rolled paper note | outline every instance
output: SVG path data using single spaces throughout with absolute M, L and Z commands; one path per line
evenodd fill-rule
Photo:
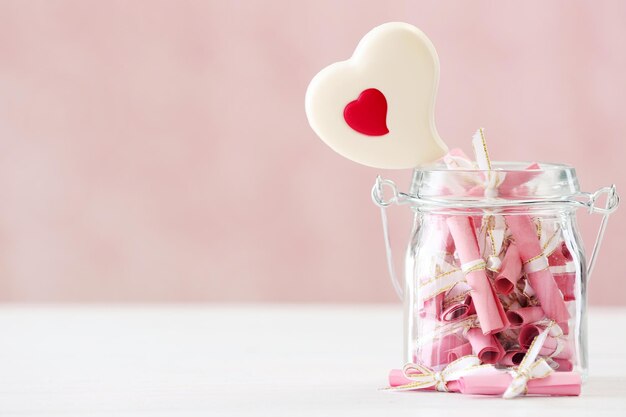
M 495 364 L 503 357 L 505 353 L 503 348 L 497 338 L 493 335 L 484 335 L 480 329 L 476 328 L 471 328 L 467 334 L 467 338 L 472 347 L 474 354 L 478 356 L 482 363 L 489 364 Z
M 561 372 L 554 373 L 544 378 L 536 378 L 528 381 L 526 395 L 561 396 L 576 396 L 580 395 L 581 389 L 581 379 L 579 374 L 575 372 Z M 462 376 L 458 381 L 458 387 L 463 394 L 478 395 L 503 395 L 511 383 L 513 378 L 508 372 L 496 371 L 494 372 L 486 372 Z
M 563 296 L 564 301 L 572 301 L 576 299 L 575 292 L 576 272 L 568 272 L 566 273 L 553 273 L 553 276 L 556 283 Z
M 509 323 L 501 303 L 496 294 L 486 274 L 486 264 L 480 255 L 473 221 L 471 217 L 454 216 L 447 218 L 447 223 L 454 240 L 461 263 L 461 269 L 466 273 L 466 280 L 472 289 L 471 294 L 474 307 L 484 334 L 490 334 L 498 332 L 508 327 Z
M 487 270 L 494 272 L 500 271 L 502 264 L 500 256 L 505 239 L 506 227 L 504 217 L 499 215 L 486 215 L 483 220 L 478 240 L 479 244 L 480 252 L 486 260 Z
M 454 265 L 454 245 L 445 220 L 444 216 L 434 216 L 434 221 L 423 224 L 421 232 L 424 237 L 429 243 L 429 245 L 422 247 L 417 254 L 415 269 L 418 274 L 418 280 L 417 303 L 419 309 L 429 300 L 439 294 L 448 291 L 459 282 L 465 280 L 464 274 L 459 268 Z
M 390 387 L 396 387 L 410 384 L 414 382 L 413 380 L 407 378 L 404 373 L 402 369 L 392 369 L 389 374 L 388 378 Z M 448 381 L 446 385 L 448 392 L 459 392 L 458 381 L 454 380 L 452 381 Z M 423 390 L 433 391 L 437 390 L 435 386 L 429 386 L 431 387 L 423 388 Z
M 559 332 L 555 334 L 551 333 L 546 339 L 542 347 L 539 352 L 539 355 L 562 359 L 568 359 L 572 357 L 572 350 L 571 343 L 567 337 L 563 333 L 559 326 L 554 326 L 553 330 Z M 532 325 L 524 325 L 520 330 L 519 337 L 519 344 L 524 349 L 529 349 L 533 341 L 544 329 L 542 326 Z
M 443 260 L 440 260 L 438 265 L 435 266 L 435 276 L 429 279 L 420 279 L 418 286 L 418 306 L 425 304 L 437 296 L 441 297 L 443 293 L 448 293 L 457 287 L 465 283 L 465 278 L 464 274 L 460 268 L 454 266 Z M 458 290 L 454 293 L 458 296 Z
M 448 322 L 466 318 L 468 315 L 473 313 L 471 292 L 471 287 L 463 282 L 460 282 L 446 293 L 443 304 L 443 308 L 439 320 Z
M 433 368 L 437 367 L 441 365 L 445 365 L 452 361 L 449 360 L 449 352 L 453 351 L 457 348 L 467 343 L 463 338 L 456 334 L 449 334 L 442 337 L 420 347 L 418 353 L 418 362 L 428 367 Z
M 518 349 L 508 350 L 497 364 L 509 367 L 516 366 L 520 365 L 525 354 L 525 350 Z
M 548 261 L 542 251 L 536 231 L 535 225 L 530 217 L 526 215 L 510 215 L 506 220 L 524 264 L 523 268 L 534 291 L 547 317 L 557 322 L 566 321 L 569 317 L 568 311 L 560 291 L 548 267 Z
M 550 266 L 561 266 L 565 265 L 573 260 L 571 253 L 564 242 L 559 243 L 556 248 L 548 257 L 548 262 Z
M 448 169 L 468 171 L 472 171 L 472 173 L 461 173 L 446 182 L 446 187 L 447 191 L 446 195 L 484 196 L 484 181 L 478 181 L 474 172 L 476 168 L 475 162 L 469 159 L 462 150 L 455 148 L 450 151 L 442 158 Z
M 519 329 L 511 327 L 497 334 L 498 339 L 505 348 L 505 352 L 510 350 L 514 347 L 518 349 Z
M 492 170 L 490 159 L 488 152 L 483 128 L 479 128 L 472 137 L 472 145 L 477 165 L 480 170 L 485 171 L 480 174 L 484 177 L 483 184 L 483 195 L 487 197 L 497 197 L 497 190 L 496 188 L 500 181 L 499 180 L 500 174 Z
M 406 377 L 402 369 L 392 369 L 389 374 L 388 378 L 390 387 L 397 387 L 410 384 L 414 382 L 414 381 Z M 446 387 L 448 392 L 460 392 L 457 380 L 447 381 Z M 422 390 L 433 391 L 437 391 L 436 386 L 431 386 L 422 389 Z
M 405 23 L 394 22 L 384 24 L 373 29 L 361 40 L 350 59 L 332 64 L 318 73 L 309 84 L 305 99 L 306 114 L 311 127 L 324 142 L 339 154 L 358 163 L 376 168 L 393 169 L 413 168 L 419 165 L 435 161 L 445 155 L 447 147 L 438 135 L 434 122 L 434 105 L 439 75 L 439 62 L 434 46 L 424 33 L 415 27 Z
M 494 281 L 494 286 L 497 292 L 507 295 L 513 291 L 517 282 L 521 278 L 522 270 L 522 262 L 517 248 L 515 244 L 510 244 L 506 251 L 500 272 L 496 277 Z
M 519 327 L 539 321 L 545 318 L 545 314 L 542 308 L 537 306 L 532 306 L 530 307 L 525 307 L 514 310 L 507 311 L 507 317 L 510 322 L 512 327 Z
M 451 391 L 450 385 L 453 381 L 457 381 L 461 376 L 477 372 L 485 372 L 493 367 L 486 365 L 480 365 L 480 361 L 475 355 L 470 355 L 458 359 L 448 364 L 440 370 L 435 370 L 421 364 L 415 363 L 409 363 L 404 366 L 402 370 L 403 377 L 412 382 L 405 384 L 393 386 L 387 389 L 394 390 L 419 390 L 433 388 L 438 391 Z M 398 382 L 398 378 L 394 378 L 394 382 Z
M 451 349 L 447 353 L 447 358 L 448 362 L 452 362 L 464 356 L 471 355 L 473 351 L 471 343 L 467 342 L 466 343 Z
M 434 297 L 427 299 L 424 303 L 422 307 L 419 311 L 419 316 L 422 318 L 426 318 L 434 320 L 439 320 L 442 313 L 443 307 L 444 293 L 440 293 Z

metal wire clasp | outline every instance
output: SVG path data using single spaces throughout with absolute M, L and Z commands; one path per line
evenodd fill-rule
M 398 201 L 399 193 L 396 185 L 393 181 L 388 179 L 384 179 L 379 175 L 377 177 L 371 193 L 372 199 L 375 204 L 381 208 L 390 206 L 391 205 Z M 392 196 L 387 200 L 385 200 L 384 195 L 384 187 L 386 186 L 391 190 Z
M 620 203 L 620 199 L 617 193 L 615 184 L 610 185 L 612 186 L 604 187 L 589 195 L 588 207 L 589 213 L 597 213 L 601 214 L 608 215 L 615 211 Z M 603 194 L 607 194 L 606 202 L 604 207 L 598 207 L 596 204 L 597 202 Z

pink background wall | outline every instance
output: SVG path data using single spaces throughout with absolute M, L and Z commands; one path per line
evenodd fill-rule
M 391 301 L 395 298 L 386 274 L 379 215 L 368 196 L 376 171 L 345 161 L 320 142 L 308 128 L 302 102 L 309 79 L 325 65 L 348 57 L 362 35 L 380 23 L 396 20 L 411 22 L 426 32 L 438 48 L 442 69 L 437 115 L 439 131 L 450 146 L 469 148 L 469 137 L 478 126 L 486 127 L 494 159 L 549 160 L 575 165 L 585 191 L 615 182 L 626 194 L 626 2 L 616 1 L 542 1 L 512 2 L 476 1 L 212 1 L 0 1 L 0 301 Z M 592 303 L 626 303 L 626 280 L 623 276 L 626 207 L 612 218 L 591 289 Z M 588 243 L 599 219 L 580 213 Z M 406 184 L 409 172 L 383 173 Z

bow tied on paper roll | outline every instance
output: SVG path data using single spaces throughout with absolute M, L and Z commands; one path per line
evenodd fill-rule
M 477 356 L 469 355 L 460 358 L 450 363 L 440 371 L 436 371 L 420 364 L 410 363 L 405 365 L 402 370 L 404 378 L 410 383 L 387 388 L 391 390 L 409 390 L 432 389 L 439 391 L 449 391 L 448 386 L 450 382 L 455 381 L 465 375 L 489 368 L 494 368 L 489 365 L 481 365 L 481 361 Z
M 510 372 L 513 377 L 511 383 L 504 393 L 502 398 L 509 399 L 525 393 L 527 388 L 528 380 L 535 378 L 544 378 L 554 371 L 543 358 L 537 359 L 549 335 L 556 323 L 551 322 L 539 335 L 535 337 L 522 361 L 518 367 L 511 370 Z

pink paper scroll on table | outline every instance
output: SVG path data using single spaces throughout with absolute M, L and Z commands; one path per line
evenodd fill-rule
M 487 276 L 485 269 L 485 264 L 480 254 L 478 242 L 476 237 L 474 223 L 472 217 L 452 216 L 447 219 L 448 226 L 453 238 L 468 283 L 472 289 L 471 294 L 474 307 L 484 334 L 492 334 L 500 331 L 508 327 L 509 323 L 501 303 L 496 294 Z
M 579 373 L 569 372 L 554 373 L 544 378 L 531 379 L 527 385 L 527 395 L 568 396 L 576 396 L 580 395 L 581 387 L 581 379 Z M 458 384 L 455 388 L 459 389 L 461 393 L 465 394 L 484 395 L 502 395 L 510 385 L 513 378 L 510 374 L 499 372 L 469 375 L 461 377 L 457 382 Z
M 411 384 L 413 381 L 407 378 L 406 377 L 401 369 L 392 369 L 389 374 L 388 378 L 390 387 L 397 387 L 403 385 Z M 450 392 L 460 392 L 457 379 L 452 381 L 449 381 L 446 385 L 447 390 Z M 431 391 L 436 391 L 436 386 L 430 386 L 432 387 L 424 388 L 424 390 Z

